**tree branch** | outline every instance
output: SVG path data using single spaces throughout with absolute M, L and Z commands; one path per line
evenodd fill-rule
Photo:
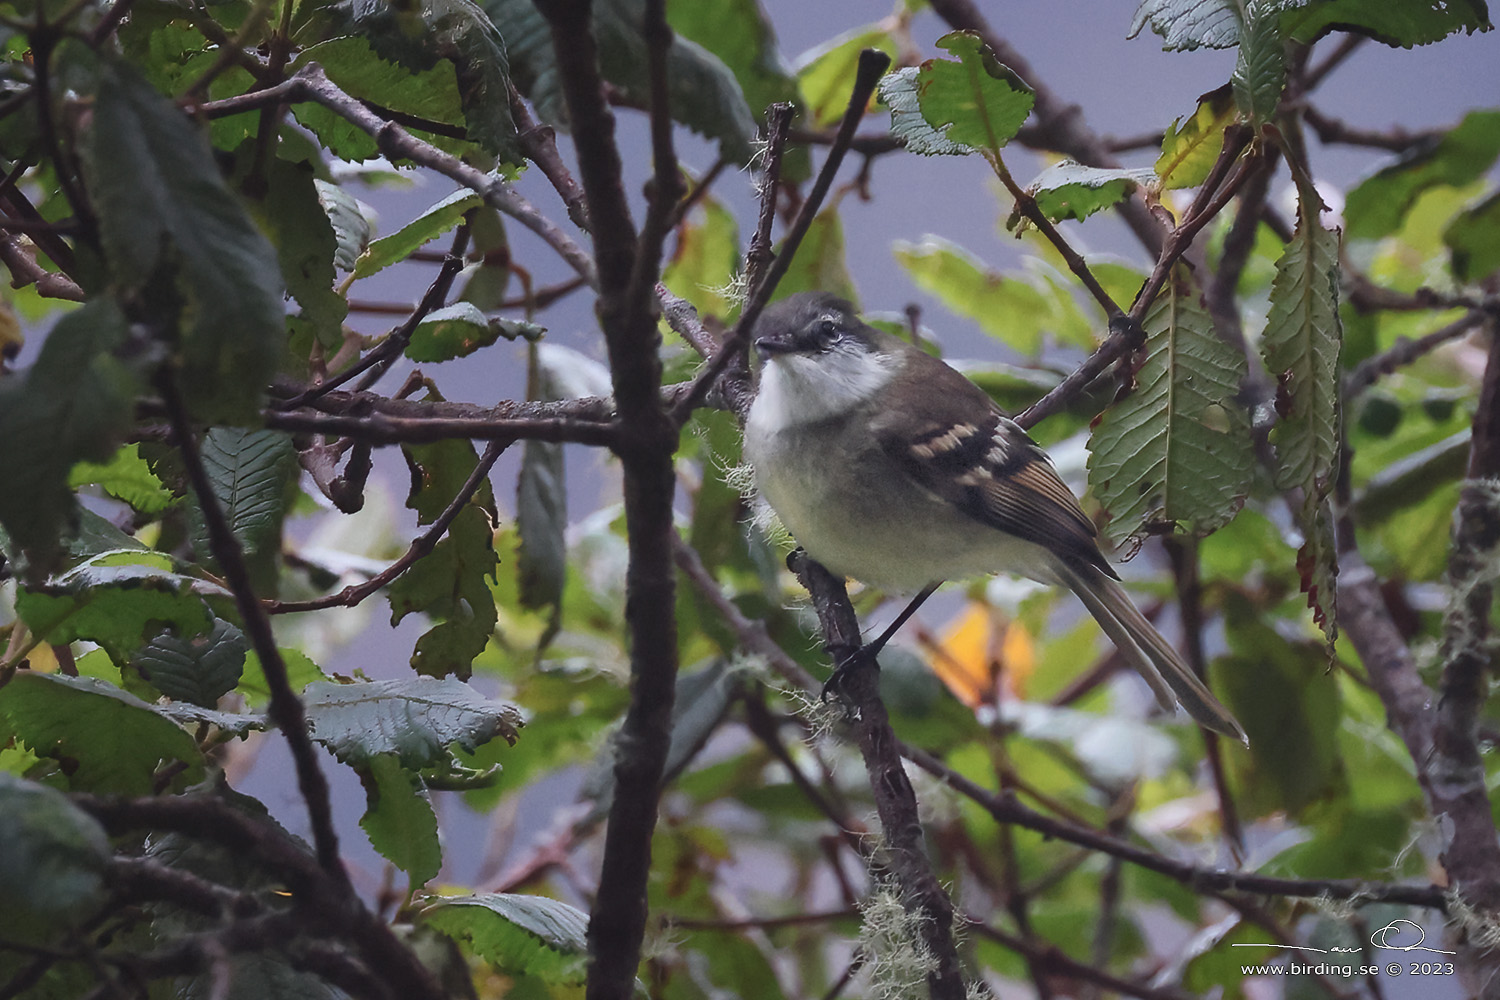
M 843 671 L 838 693 L 844 702 L 867 771 L 884 834 L 884 851 L 891 876 L 901 896 L 904 909 L 915 917 L 918 925 L 909 931 L 919 939 L 934 963 L 926 973 L 930 994 L 936 1000 L 959 1000 L 966 995 L 953 936 L 954 907 L 932 869 L 923 845 L 923 832 L 914 792 L 901 761 L 900 749 L 878 691 L 879 672 L 872 663 L 855 666 L 854 659 L 862 644 L 860 628 L 841 581 L 798 549 L 787 563 L 812 596 L 826 645 L 834 657 L 836 671 Z
M 182 457 L 187 477 L 200 507 L 211 550 L 232 593 L 248 637 L 260 661 L 270 693 L 269 717 L 282 731 L 292 755 L 300 790 L 309 814 L 318 861 L 329 876 L 352 896 L 339 854 L 337 837 L 334 831 L 328 785 L 308 733 L 303 704 L 290 685 L 287 668 L 274 637 L 269 620 L 256 597 L 240 544 L 231 530 L 208 477 L 172 371 L 163 366 L 156 381 L 167 410 L 176 445 Z

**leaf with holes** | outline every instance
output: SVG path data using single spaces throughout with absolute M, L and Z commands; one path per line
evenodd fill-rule
M 1195 187 L 1204 181 L 1223 149 L 1225 129 L 1238 119 L 1231 86 L 1225 85 L 1200 97 L 1197 108 L 1191 116 L 1177 119 L 1167 128 L 1162 141 L 1162 152 L 1153 166 L 1164 190 Z
M 1322 228 L 1317 219 L 1317 207 L 1303 203 L 1296 232 L 1277 264 L 1261 346 L 1268 371 L 1277 383 L 1276 407 L 1278 420 L 1270 435 L 1279 459 L 1278 488 L 1300 488 L 1304 499 L 1297 520 L 1306 540 L 1297 560 L 1303 586 L 1316 619 L 1331 642 L 1337 630 L 1334 607 L 1337 568 L 1328 501 L 1337 476 L 1340 444 L 1341 410 L 1339 368 L 1342 334 L 1338 311 L 1339 233 Z
M 1248 494 L 1253 466 L 1248 419 L 1236 399 L 1248 367 L 1243 356 L 1217 336 L 1197 291 L 1180 279 L 1165 288 L 1144 318 L 1146 359 L 1137 375 L 1136 390 L 1100 418 L 1090 439 L 1089 482 L 1095 495 L 1111 514 L 1106 534 L 1118 540 L 1172 524 L 1196 535 L 1206 535 L 1233 518 Z

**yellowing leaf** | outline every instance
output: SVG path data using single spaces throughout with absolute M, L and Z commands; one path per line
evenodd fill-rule
M 1236 120 L 1236 108 L 1230 88 L 1226 85 L 1200 97 L 1197 109 L 1186 119 L 1179 118 L 1168 127 L 1163 139 L 1162 152 L 1154 166 L 1163 190 L 1195 187 L 1204 180 L 1222 150 L 1225 127 Z
M 1005 622 L 993 607 L 972 601 L 946 628 L 939 639 L 927 648 L 926 660 L 930 668 L 958 699 L 971 709 L 994 700 L 997 682 L 1003 682 L 1007 693 L 1016 697 L 1024 694 L 1026 683 L 1035 670 L 1035 647 L 1030 633 L 1018 622 Z

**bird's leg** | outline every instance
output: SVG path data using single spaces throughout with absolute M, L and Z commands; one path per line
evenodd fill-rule
M 846 656 L 840 658 L 835 650 L 835 670 L 823 687 L 822 697 L 826 700 L 829 694 L 840 686 L 849 671 L 861 665 L 876 665 L 878 654 L 900 629 L 938 588 L 942 581 L 927 584 L 876 639 L 854 650 Z

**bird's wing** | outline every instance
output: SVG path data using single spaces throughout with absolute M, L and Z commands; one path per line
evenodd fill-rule
M 1046 454 L 1018 425 L 1001 413 L 978 387 L 941 361 L 924 356 L 912 362 L 924 365 L 920 376 L 930 391 L 903 413 L 877 414 L 872 427 L 882 450 L 920 485 L 983 523 L 1048 548 L 1070 561 L 1098 568 L 1111 577 L 1116 576 L 1098 549 L 1095 526 L 1082 510 L 1075 496 L 1058 476 Z

